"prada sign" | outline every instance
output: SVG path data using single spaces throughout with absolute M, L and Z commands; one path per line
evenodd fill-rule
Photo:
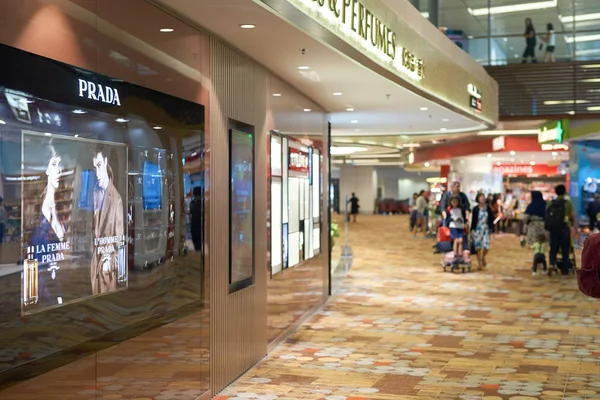
M 118 90 L 110 87 L 101 85 L 87 80 L 79 79 L 79 91 L 78 96 L 84 98 L 92 100 L 109 104 L 121 106 Z
M 384 61 L 387 60 L 392 62 L 393 67 L 411 75 L 415 78 L 422 79 L 425 73 L 423 61 L 407 49 L 397 46 L 397 34 L 376 15 L 358 0 L 292 0 L 291 2 L 303 8 L 310 5 L 311 11 L 316 9 L 319 19 L 324 20 L 335 28 L 339 28 L 345 34 L 355 38 L 367 46 L 367 50 L 371 50 L 382 57 Z M 397 54 L 399 49 L 402 54 Z

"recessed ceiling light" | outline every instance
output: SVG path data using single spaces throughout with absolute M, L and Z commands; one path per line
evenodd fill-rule
M 443 118 L 442 120 L 443 122 L 447 122 L 450 120 L 447 118 Z
M 165 33 L 169 33 L 174 31 L 174 29 L 170 28 L 164 28 L 160 29 L 160 32 Z
M 80 109 L 76 109 L 72 111 L 72 113 L 77 114 L 85 114 L 88 112 Z
M 352 112 L 356 109 L 352 108 L 347 108 L 346 111 L 351 112 Z
M 308 108 L 306 108 L 302 111 L 306 112 L 310 112 L 312 110 Z
M 531 161 L 530 163 L 533 167 L 536 163 L 535 161 Z
M 420 107 L 420 110 L 422 111 L 426 111 L 429 109 L 426 107 Z
M 492 154 L 487 154 L 487 158 L 491 158 L 492 156 Z
M 558 152 L 552 152 L 552 156 L 557 156 L 558 154 Z
M 3 125 L 7 123 L 3 120 L 0 120 L 0 124 Z
M 359 123 L 358 122 L 358 120 L 351 120 L 350 123 L 355 124 Z
M 340 96 L 343 94 L 340 92 L 335 92 L 334 91 L 333 96 Z
M 308 70 L 309 68 L 309 66 L 301 65 L 297 67 L 300 70 Z
M 490 7 L 475 9 L 468 8 L 469 13 L 474 16 L 486 16 L 490 14 L 500 14 L 509 13 L 520 12 L 544 9 L 550 8 L 554 8 L 558 6 L 558 0 L 546 0 L 548 1 L 543 1 L 524 3 L 512 5 L 507 5 Z
M 125 123 L 128 122 L 128 119 L 122 118 L 118 118 L 114 121 L 121 123 Z
M 514 151 L 510 151 L 510 155 L 513 156 L 517 153 Z
M 441 128 L 440 131 L 445 131 L 448 129 L 444 128 Z
M 431 166 L 430 165 L 430 163 L 429 162 L 425 162 L 424 166 L 427 167 Z
M 239 28 L 246 29 L 252 29 L 256 27 L 254 24 L 243 24 L 239 26 L 241 27 Z
M 283 95 L 279 93 L 274 93 L 273 96 L 276 97 L 280 97 Z
M 48 132 L 47 133 L 46 131 L 45 136 L 52 136 L 52 134 Z
M 164 129 L 160 126 L 154 126 L 153 129 L 157 130 L 161 130 Z
M 499 162 L 497 162 L 496 165 L 499 166 L 502 164 Z

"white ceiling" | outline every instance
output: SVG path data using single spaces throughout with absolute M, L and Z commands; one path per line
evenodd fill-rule
M 555 53 L 558 59 L 568 59 L 573 56 L 574 44 L 568 44 L 564 37 L 572 37 L 574 30 L 580 31 L 597 30 L 600 18 L 588 21 L 573 22 L 561 22 L 561 18 L 575 15 L 594 14 L 600 13 L 600 0 L 557 0 L 556 7 L 500 14 L 492 14 L 488 22 L 488 15 L 474 16 L 469 13 L 468 8 L 475 9 L 486 8 L 488 0 L 440 0 L 441 7 L 440 18 L 440 25 L 449 29 L 464 31 L 465 38 L 475 37 L 464 42 L 464 49 L 480 62 L 486 62 L 488 57 L 488 34 L 494 37 L 492 47 L 492 57 L 497 63 L 510 62 L 520 62 L 525 43 L 523 36 L 525 29 L 524 21 L 526 17 L 532 18 L 537 34 L 541 35 L 545 33 L 547 24 L 552 23 L 557 34 Z M 596 59 L 600 54 L 600 40 L 578 42 L 576 46 L 578 60 Z M 549 0 L 490 0 L 491 7 L 540 2 Z M 420 0 L 420 8 L 421 12 L 428 12 L 428 0 Z M 600 33 L 596 31 L 577 34 L 580 36 Z M 543 52 L 537 51 L 538 57 L 543 56 Z M 385 0 L 390 3 L 403 0 Z
M 461 132 L 482 129 L 482 125 L 423 98 L 369 70 L 312 38 L 250 0 L 202 0 L 201 4 L 196 0 L 158 0 L 166 6 L 196 25 L 220 37 L 254 59 L 329 111 L 332 124 L 332 135 L 339 137 L 385 135 L 409 135 L 427 133 L 440 133 Z M 240 29 L 240 24 L 255 24 L 256 29 Z M 311 68 L 306 71 L 297 70 L 299 65 L 306 65 Z M 342 96 L 334 96 L 333 92 L 341 92 Z M 355 112 L 347 112 L 346 108 L 354 108 Z M 426 107 L 428 111 L 421 111 L 420 107 Z M 359 123 L 351 123 L 354 119 Z

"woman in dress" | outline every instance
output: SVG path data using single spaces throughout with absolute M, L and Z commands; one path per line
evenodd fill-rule
M 494 223 L 494 215 L 492 210 L 487 201 L 485 194 L 479 193 L 476 198 L 477 205 L 472 210 L 471 224 L 472 240 L 477 254 L 478 268 L 481 269 L 487 266 L 486 256 L 490 247 L 490 235 L 493 229 Z
M 54 249 L 63 247 L 57 245 L 67 240 L 66 230 L 59 218 L 56 205 L 57 198 L 56 194 L 59 189 L 63 170 L 62 159 L 53 146 L 49 145 L 51 154 L 46 171 L 47 183 L 42 195 L 42 202 L 38 222 L 32 232 L 31 241 L 34 258 L 38 260 L 39 282 L 39 297 L 38 304 L 49 306 L 63 303 L 58 271 L 59 269 L 58 261 L 61 257 L 62 250 L 57 251 Z
M 531 201 L 525 211 L 526 216 L 525 219 L 527 226 L 527 243 L 530 247 L 536 242 L 541 235 L 545 235 L 547 242 L 549 237 L 548 232 L 545 230 L 544 221 L 546 209 L 546 203 L 541 192 L 539 191 L 531 191 Z

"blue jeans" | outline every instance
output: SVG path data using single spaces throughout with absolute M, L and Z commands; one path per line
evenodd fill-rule
M 549 260 L 551 266 L 557 266 L 557 254 L 559 249 L 561 250 L 562 262 L 561 269 L 562 275 L 567 275 L 571 268 L 570 254 L 571 246 L 571 239 L 570 228 L 567 227 L 561 231 L 550 231 L 550 251 Z

